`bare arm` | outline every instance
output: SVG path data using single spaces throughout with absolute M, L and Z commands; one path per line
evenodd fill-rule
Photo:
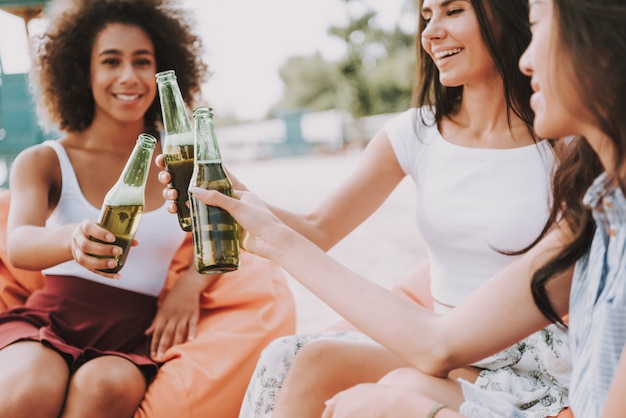
M 115 260 L 98 259 L 87 254 L 113 255 L 121 253 L 121 248 L 91 241 L 88 237 L 92 236 L 106 242 L 112 242 L 116 239 L 112 234 L 97 225 L 95 221 L 85 221 L 80 224 L 70 224 L 57 227 L 45 227 L 45 221 L 56 202 L 50 202 L 60 189 L 60 177 L 57 158 L 53 150 L 46 146 L 40 145 L 22 152 L 14 161 L 10 177 L 11 201 L 8 219 L 7 249 L 10 262 L 16 267 L 33 270 L 41 270 L 74 258 L 90 270 L 109 268 L 115 265 Z M 108 277 L 114 276 L 102 274 Z
M 326 251 L 331 248 L 356 228 L 381 206 L 405 175 L 399 164 L 384 128 L 375 135 L 362 154 L 356 167 L 350 175 L 334 190 L 311 212 L 305 215 L 297 214 L 272 206 L 268 207 L 286 224 Z
M 401 298 L 351 271 L 330 257 L 314 244 L 285 225 L 257 198 L 249 192 L 240 193 L 240 200 L 229 198 L 219 193 L 194 189 L 193 193 L 205 203 L 226 208 L 250 233 L 244 244 L 250 251 L 273 260 L 346 319 L 382 344 L 407 360 L 414 366 L 432 375 L 444 376 L 450 370 L 468 365 L 500 350 L 545 326 L 548 322 L 535 306 L 530 291 L 530 276 L 546 260 L 562 247 L 564 239 L 557 228 L 535 248 L 492 279 L 449 314 L 442 317 Z M 569 271 L 551 282 L 549 292 L 559 313 L 566 313 L 572 272 Z M 402 319 L 402 321 L 388 321 L 389 317 Z
M 339 393 L 325 403 L 326 407 L 321 418 L 345 418 L 349 417 L 370 418 L 384 418 L 388 417 L 403 418 L 427 417 L 438 403 L 415 390 L 384 384 L 365 383 L 357 385 Z M 464 417 L 451 408 L 445 407 L 436 414 L 436 418 L 461 418 Z
M 278 207 L 268 206 L 272 212 L 286 224 L 326 251 L 331 248 L 370 216 L 387 198 L 405 176 L 398 162 L 386 132 L 382 129 L 374 137 L 364 151 L 355 170 L 311 212 L 307 214 L 298 214 Z M 163 197 L 168 200 L 175 200 L 175 190 L 167 187 L 163 192 Z M 246 190 L 245 186 L 237 180 L 233 173 L 229 173 L 235 189 Z M 166 186 L 170 180 L 169 174 L 163 170 L 159 175 L 159 181 Z M 158 156 L 156 160 L 158 167 L 164 168 L 162 156 Z M 170 206 L 169 211 L 175 214 L 175 206 Z

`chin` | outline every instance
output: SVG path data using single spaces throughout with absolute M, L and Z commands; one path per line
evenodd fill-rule
M 440 84 L 446 87 L 458 87 L 463 85 L 463 83 L 459 82 L 456 77 L 450 76 L 448 76 L 444 73 L 440 73 L 439 78 Z
M 561 129 L 554 129 L 554 127 L 542 125 L 541 123 L 535 123 L 533 126 L 536 134 L 541 138 L 553 138 L 557 139 L 571 135 L 568 131 Z
M 545 129 L 540 123 L 535 122 L 533 125 L 533 129 L 537 135 L 541 138 L 555 138 L 555 136 L 551 135 L 549 129 Z

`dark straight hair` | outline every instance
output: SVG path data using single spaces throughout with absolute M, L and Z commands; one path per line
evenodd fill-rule
M 531 39 L 531 35 L 528 20 L 528 0 L 470 0 L 478 20 L 482 38 L 502 78 L 503 82 L 509 125 L 511 127 L 511 115 L 515 114 L 526 124 L 531 135 L 536 140 L 532 125 L 534 114 L 529 104 L 531 94 L 530 79 L 519 71 L 518 61 Z M 433 107 L 436 123 L 451 113 L 456 102 L 461 98 L 463 86 L 450 87 L 442 85 L 439 80 L 439 71 L 431 58 L 421 46 L 421 35 L 427 25 L 420 16 L 418 32 L 416 36 L 417 61 L 416 72 L 416 85 L 413 96 L 413 106 L 418 108 Z
M 626 20 L 626 6 L 623 0 L 553 0 L 554 16 L 557 28 L 555 34 L 560 49 L 551 65 L 565 66 L 564 75 L 573 85 L 570 90 L 578 94 L 582 103 L 586 103 L 588 112 L 611 143 L 614 159 L 610 180 L 626 193 L 626 118 L 624 114 L 626 107 L 626 32 L 623 25 Z M 553 197 L 554 205 L 544 231 L 546 231 L 561 217 L 571 231 L 573 239 L 556 257 L 537 271 L 533 278 L 531 287 L 535 302 L 546 318 L 556 322 L 562 322 L 547 297 L 546 285 L 556 275 L 571 267 L 589 250 L 595 229 L 595 223 L 590 209 L 583 204 L 584 195 L 595 179 L 605 170 L 597 155 L 584 138 L 578 137 L 567 144 L 553 181 Z

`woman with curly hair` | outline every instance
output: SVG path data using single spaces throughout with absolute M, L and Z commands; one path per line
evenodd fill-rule
M 144 214 L 123 271 L 107 275 L 99 270 L 111 268 L 122 249 L 112 244 L 115 237 L 96 222 L 106 193 L 118 178 L 140 133 L 148 132 L 158 138 L 161 116 L 154 74 L 173 68 L 189 108 L 200 99 L 200 87 L 208 71 L 201 58 L 202 46 L 186 10 L 177 3 L 159 0 L 87 0 L 49 5 L 49 26 L 38 41 L 32 81 L 43 123 L 60 131 L 62 137 L 26 149 L 14 160 L 11 176 L 11 198 L 7 229 L 7 262 L 12 268 L 42 272 L 44 284 L 30 295 L 23 306 L 14 306 L 0 314 L 0 416 L 36 417 L 184 417 L 207 416 L 218 410 L 222 417 L 235 416 L 259 352 L 270 340 L 294 331 L 293 301 L 278 266 L 244 252 L 240 270 L 226 275 L 200 275 L 193 267 L 190 237 L 167 212 L 156 170 L 150 170 L 146 186 Z

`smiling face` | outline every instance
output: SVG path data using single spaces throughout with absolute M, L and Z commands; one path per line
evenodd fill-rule
M 423 0 L 421 15 L 426 26 L 422 32 L 421 37 L 422 46 L 426 52 L 433 60 L 439 71 L 440 84 L 451 87 L 470 84 L 476 82 L 491 80 L 494 76 L 499 77 L 493 60 L 482 38 L 479 22 L 473 8 L 470 0 Z
M 519 65 L 522 72 L 531 77 L 531 84 L 533 92 L 531 99 L 531 106 L 535 112 L 534 129 L 542 137 L 558 138 L 585 132 L 586 126 L 593 121 L 577 90 L 571 60 L 568 54 L 563 48 L 559 39 L 558 30 L 553 8 L 552 0 L 531 0 L 529 17 L 531 26 L 532 38 L 531 42 L 521 58 Z
M 155 79 L 156 67 L 154 47 L 148 35 L 140 28 L 136 26 L 116 23 L 112 23 L 105 26 L 96 38 L 92 51 L 90 75 L 91 79 L 91 87 L 96 105 L 95 118 L 105 115 L 115 120 L 123 123 L 143 121 L 144 114 L 156 97 L 156 86 Z

